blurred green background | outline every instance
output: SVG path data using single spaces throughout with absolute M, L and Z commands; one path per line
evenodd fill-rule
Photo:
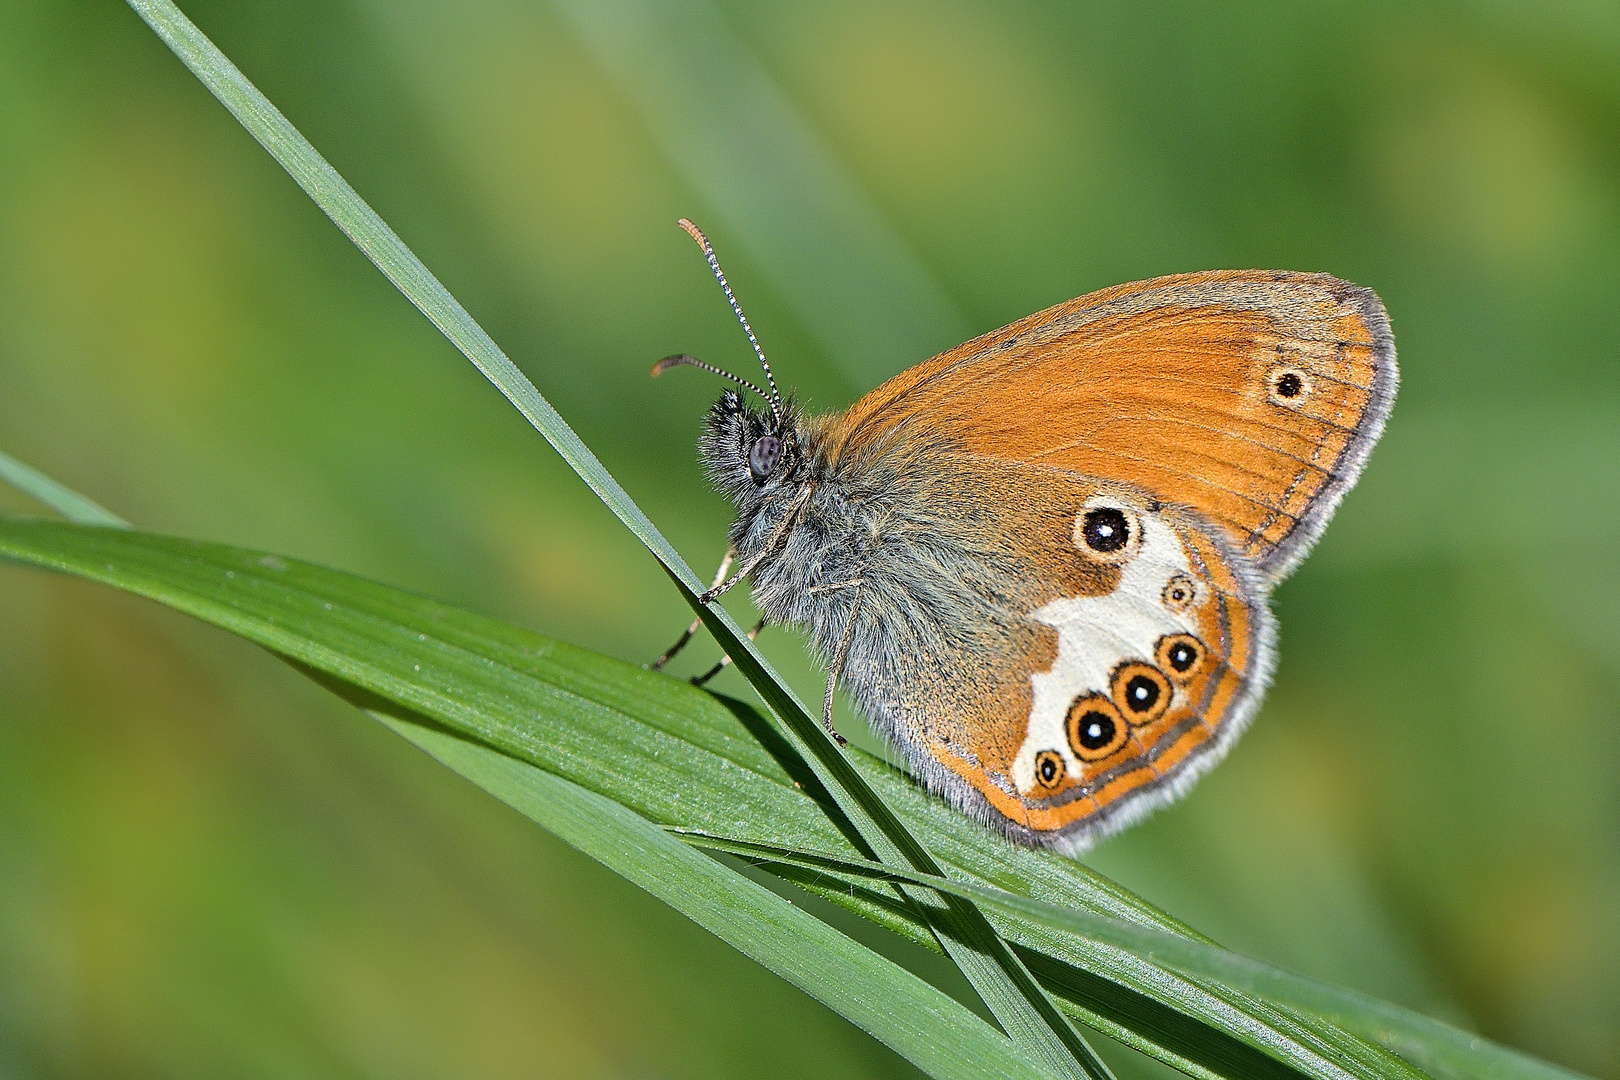
M 1620 29 L 1613 3 L 1099 4 L 709 4 L 703 0 L 363 0 L 185 7 L 437 271 L 700 569 L 719 557 L 727 515 L 693 462 L 699 416 L 721 385 L 695 371 L 647 380 L 652 360 L 682 349 L 751 374 L 746 345 L 677 216 L 707 227 L 780 375 L 819 409 L 839 409 L 904 365 L 1049 304 L 1126 279 L 1221 266 L 1324 270 L 1376 288 L 1392 313 L 1405 380 L 1385 440 L 1315 554 L 1276 595 L 1283 644 L 1277 684 L 1252 733 L 1187 801 L 1100 848 L 1089 862 L 1229 945 L 1426 1010 L 1595 1076 L 1620 1077 Z M 463 783 L 263 653 L 142 602 L 34 572 L 0 567 L 0 1073 L 23 1076 L 890 1077 L 908 1068 L 859 1031 Z M 633 661 L 656 655 L 688 617 L 661 572 L 519 417 L 362 258 L 127 9 L 112 1 L 11 0 L 0 6 L 0 446 L 149 528 L 294 554 L 446 598 Z M 820 687 L 795 638 L 773 631 L 763 645 L 806 695 Z M 717 653 L 705 640 L 681 670 L 700 671 Z M 1117 1053 L 1127 1076 L 1163 1072 Z

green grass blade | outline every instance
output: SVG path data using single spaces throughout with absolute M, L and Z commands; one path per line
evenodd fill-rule
M 777 729 L 745 705 L 716 698 L 685 683 L 402 591 L 288 559 L 216 545 L 46 522 L 0 521 L 0 557 L 63 571 L 150 597 L 259 643 L 290 659 L 366 708 L 409 711 L 613 801 L 655 824 L 857 860 L 868 858 L 831 797 Z M 992 910 L 999 926 L 1066 1009 L 1194 1076 L 1414 1078 L 1412 1068 L 1326 1022 L 1289 1013 L 1237 989 L 1192 979 L 1129 952 Z M 1168 916 L 1071 860 L 1009 845 L 871 758 L 859 756 L 855 765 L 952 870 L 944 876 L 1191 937 Z M 926 944 L 933 940 L 913 909 L 859 881 L 820 871 L 808 886 Z M 1535 1076 L 1484 1048 L 1478 1062 L 1507 1061 L 1497 1077 Z M 1437 1075 L 1481 1075 L 1482 1070 L 1436 1068 Z M 1370 1032 L 1380 1021 L 1371 1013 L 1358 1022 Z
M 131 6 L 377 267 L 497 386 L 664 566 L 684 596 L 789 732 L 789 736 L 881 862 L 902 861 L 920 872 L 938 875 L 940 868 L 845 759 L 810 714 L 768 666 L 727 613 L 716 604 L 702 605 L 697 598 L 703 587 L 691 569 L 533 385 L 389 227 L 252 84 L 169 0 L 129 0 Z M 1108 1077 L 1107 1069 L 984 916 L 970 903 L 948 896 L 936 922 L 941 942 L 1012 1038 L 1063 1076 Z
M 399 715 L 373 711 L 381 721 L 437 759 L 581 851 L 613 869 L 877 1037 L 931 1076 L 1016 1077 L 1046 1075 L 999 1033 L 960 1004 L 727 866 L 697 854 L 613 800 L 481 745 Z
M 200 617 L 266 646 L 343 693 L 446 764 L 851 1020 L 932 1076 L 977 1080 L 1053 1076 L 988 1023 L 947 995 L 733 870 L 678 841 L 652 822 L 597 790 L 455 735 L 494 731 L 499 717 L 535 709 L 560 730 L 591 730 L 612 714 L 604 705 L 565 686 L 543 684 L 434 636 L 453 615 L 446 607 L 428 615 L 409 594 L 394 594 L 395 603 L 418 614 L 411 620 L 380 620 L 365 611 L 394 592 L 353 579 L 346 583 L 288 560 L 205 545 L 158 540 L 136 533 L 49 523 L 0 520 L 0 554 L 124 588 Z M 503 714 L 468 673 L 479 670 L 529 683 L 534 695 Z M 534 659 L 542 659 L 549 643 L 534 639 Z M 509 749 L 523 750 L 524 739 L 508 739 Z M 603 787 L 599 770 L 584 774 Z
M 1042 1048 L 1036 1056 L 1069 1075 L 1072 1063 L 1085 1075 L 1108 1076 L 1106 1068 L 981 912 L 956 897 L 946 896 L 944 911 L 928 906 L 940 943 L 1014 1039 L 1026 1038 Z M 844 754 L 826 736 L 818 720 L 812 719 L 744 638 L 747 647 L 734 650 L 726 643 L 737 629 L 718 618 L 710 607 L 698 606 L 697 612 L 765 703 L 785 721 L 784 729 L 796 752 L 811 764 L 819 781 L 857 825 L 863 839 L 887 864 L 906 865 L 927 874 L 943 874 L 932 854 L 915 839 Z
M 10 456 L 0 452 L 0 480 L 13 486 L 69 520 L 83 524 L 127 528 L 128 523 L 88 498 L 74 491 Z
M 1127 950 L 1144 959 L 1309 1012 L 1410 1055 L 1419 1066 L 1479 1080 L 1580 1080 L 1577 1074 L 1494 1045 L 1480 1037 L 1362 993 L 1311 979 L 1220 947 L 1160 929 L 1057 905 L 976 883 L 934 878 L 833 853 L 811 852 L 685 830 L 672 830 L 690 843 L 769 864 L 786 864 L 816 871 L 831 871 L 869 880 L 908 883 L 958 895 L 1043 926 Z

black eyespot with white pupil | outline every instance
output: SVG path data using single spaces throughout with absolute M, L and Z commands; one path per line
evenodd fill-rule
M 1066 768 L 1060 754 L 1051 750 L 1044 750 L 1037 755 L 1035 770 L 1037 783 L 1043 788 L 1054 789 L 1060 785 L 1066 773 Z
M 1151 710 L 1158 700 L 1161 694 L 1160 686 L 1152 679 L 1143 675 L 1137 675 L 1128 680 L 1125 690 L 1126 705 L 1136 712 L 1145 712 Z
M 756 482 L 763 482 L 776 467 L 781 457 L 781 443 L 778 437 L 771 435 L 763 435 L 753 443 L 748 452 L 748 460 L 750 471 Z
M 1168 671 L 1172 679 L 1178 684 L 1185 685 L 1200 674 L 1207 662 L 1206 650 L 1200 641 L 1191 634 L 1181 633 L 1164 636 L 1156 645 L 1155 654 L 1160 668 Z
M 1130 539 L 1130 526 L 1127 517 L 1121 510 L 1109 506 L 1089 511 L 1083 516 L 1081 534 L 1085 544 L 1094 551 L 1105 554 L 1117 552 L 1126 546 Z
M 1082 746 L 1090 750 L 1098 749 L 1109 744 L 1114 738 L 1116 727 L 1113 718 L 1100 711 L 1092 711 L 1081 715 L 1078 724 L 1078 737 Z
M 1164 673 L 1151 664 L 1141 660 L 1131 660 L 1120 665 L 1111 676 L 1112 700 L 1125 720 L 1133 726 L 1143 726 L 1159 720 L 1171 706 L 1174 690 Z
M 1079 698 L 1071 704 L 1066 721 L 1066 732 L 1070 746 L 1076 757 L 1083 761 L 1100 761 L 1112 755 L 1125 745 L 1128 738 L 1127 722 L 1114 702 L 1102 694 L 1092 693 Z

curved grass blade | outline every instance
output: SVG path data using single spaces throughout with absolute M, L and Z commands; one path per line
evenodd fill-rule
M 957 1002 L 727 866 L 696 853 L 617 802 L 543 770 L 404 715 L 397 709 L 371 709 L 375 717 L 435 758 L 579 850 L 616 871 L 861 1027 L 932 1076 L 989 1077 L 1048 1076 L 1003 1036 Z
M 168 3 L 158 0 L 130 0 L 133 5 L 374 262 L 493 380 L 661 561 L 694 607 L 696 578 L 531 385 L 382 222 L 246 80 Z M 702 608 L 699 613 L 785 726 L 786 740 L 800 752 L 860 833 L 863 842 L 885 861 L 909 860 L 923 874 L 936 872 L 928 853 L 911 837 L 854 768 L 834 750 L 804 708 L 776 679 L 722 610 Z M 1054 1025 L 1042 1014 L 1043 994 L 1027 995 L 1027 973 L 988 927 L 981 913 L 969 905 L 959 908 L 978 943 L 989 943 L 990 958 L 944 933 L 939 938 L 993 1007 L 1023 1009 L 1020 1016 L 1047 1045 L 1036 1049 L 1064 1054 L 1063 1019 Z M 1292 1032 L 1336 1058 L 1359 1048 L 1335 1031 L 1291 1023 L 1287 1015 L 1227 993 L 1239 1031 L 1259 1017 L 1289 1061 L 1304 1061 L 1293 1052 L 1312 1050 L 1289 1041 Z M 1375 1062 L 1367 1075 L 1409 1075 L 1392 1062 Z M 1115 979 L 1133 974 L 1101 955 L 1102 966 Z M 1131 910 L 1146 907 L 1121 893 L 1111 899 Z M 1092 1014 L 1075 996 L 1071 979 L 1069 1004 L 1089 1018 Z M 1318 1057 L 1322 1075 L 1337 1074 L 1330 1060 Z M 1061 965 L 1047 976 L 1060 981 L 1066 974 Z M 1008 1027 L 1017 1035 L 1025 1033 L 1016 1022 Z M 1219 999 L 1224 991 L 1216 987 L 1209 992 Z M 931 908 L 923 908 L 924 915 L 938 918 Z
M 834 801 L 774 726 L 740 703 L 729 703 L 679 681 L 550 640 L 524 630 L 340 572 L 224 546 L 52 523 L 0 521 L 0 557 L 64 571 L 153 598 L 248 638 L 299 663 L 367 709 L 405 709 L 622 805 L 653 823 L 855 860 L 867 858 Z M 1067 1007 L 1195 1076 L 1415 1076 L 1397 1061 L 1368 1056 L 1368 1048 L 1324 1021 L 1306 1019 L 1295 1038 L 1285 1012 L 1233 989 L 1200 984 L 1123 949 L 1092 944 L 1034 920 L 997 915 L 999 926 Z M 858 767 L 952 869 L 948 877 L 1187 936 L 1186 928 L 1072 860 L 1011 846 L 922 792 L 874 759 L 861 756 Z M 1488 1043 L 1451 1057 L 1430 1032 L 1393 1027 L 1440 1076 L 1546 1077 Z M 817 871 L 808 886 L 925 943 L 932 940 L 913 909 L 835 873 Z M 1388 1019 L 1370 1011 L 1355 1022 L 1371 1035 Z
M 939 875 L 939 866 L 845 759 L 821 727 L 768 665 L 724 609 L 698 600 L 703 585 L 680 556 L 534 386 L 413 253 L 316 150 L 170 0 L 128 0 L 141 17 L 379 269 L 493 382 L 664 566 L 676 586 L 784 726 L 789 738 L 836 800 L 878 862 L 905 864 L 923 873 Z M 981 912 L 958 897 L 945 897 L 942 909 L 930 904 L 918 908 L 935 928 L 940 942 L 1013 1040 L 1062 1076 L 1108 1078 L 1108 1070 Z
M 850 1020 L 930 1075 L 968 1080 L 1051 1078 L 1051 1074 L 980 1017 L 944 993 L 730 868 L 677 840 L 620 801 L 451 732 L 486 729 L 494 711 L 466 670 L 496 665 L 427 635 L 436 620 L 385 624 L 346 604 L 344 591 L 287 588 L 276 578 L 300 578 L 304 569 L 287 560 L 197 545 L 170 542 L 154 545 L 140 533 L 0 520 L 0 555 L 118 586 L 193 614 L 266 646 L 345 694 L 429 753 Z M 598 703 L 555 687 L 534 696 L 559 729 L 607 711 Z M 63 529 L 90 542 L 75 555 Z M 417 680 L 413 687 L 402 683 L 401 668 Z M 449 653 L 457 655 L 456 671 L 444 663 Z M 83 559 L 94 550 L 95 572 Z

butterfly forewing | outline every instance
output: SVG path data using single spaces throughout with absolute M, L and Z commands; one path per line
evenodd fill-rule
M 1353 483 L 1392 405 L 1397 373 L 1387 318 L 1373 293 L 1326 275 L 1254 271 L 1222 271 L 1161 278 L 1107 289 L 1030 316 L 906 371 L 863 398 L 840 420 L 839 440 L 855 446 L 900 422 L 925 424 L 970 452 L 1134 483 L 1163 500 L 1197 508 L 1271 581 L 1285 574 L 1320 534 L 1343 492 Z

